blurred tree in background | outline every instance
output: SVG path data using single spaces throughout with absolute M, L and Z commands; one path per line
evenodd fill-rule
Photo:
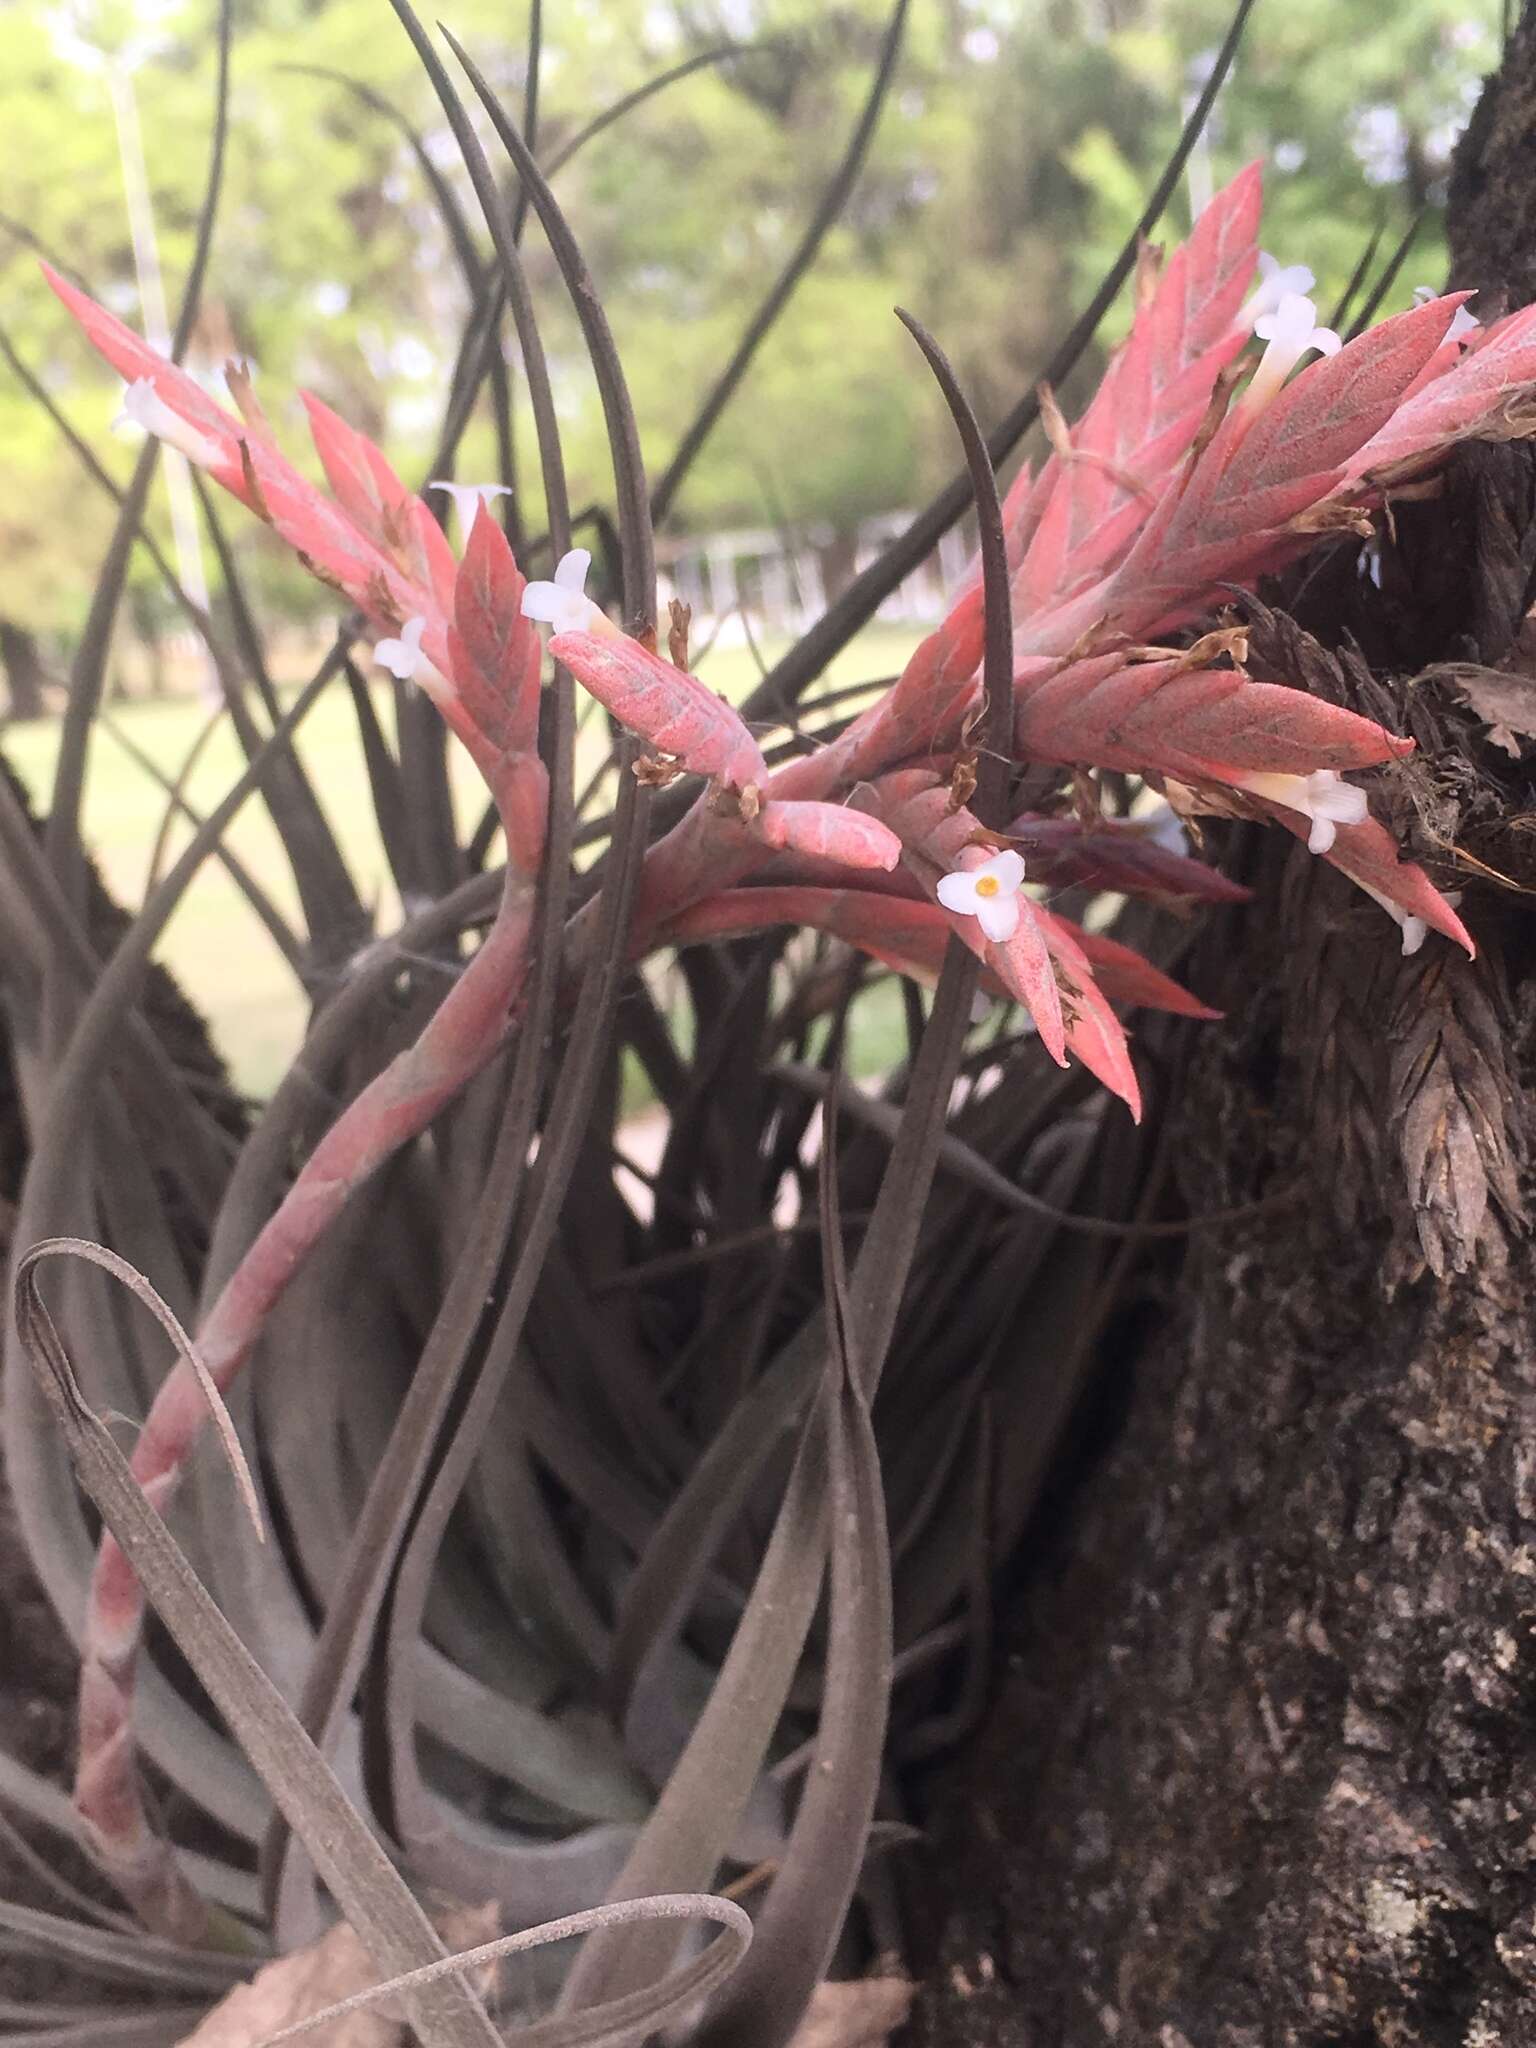
M 941 0 L 914 6 L 895 84 L 856 195 L 712 439 L 670 521 L 677 528 L 822 520 L 837 528 L 913 501 L 953 465 L 949 430 L 889 308 L 906 301 L 939 331 L 987 414 L 1025 388 L 1133 218 L 1227 20 L 1226 0 Z M 620 94 L 697 50 L 732 41 L 754 50 L 667 88 L 573 159 L 559 185 L 603 288 L 658 469 L 799 233 L 842 154 L 877 56 L 885 18 L 876 0 L 585 0 L 547 10 L 539 140 L 546 154 Z M 341 73 L 382 95 L 419 129 L 450 180 L 462 177 L 424 77 L 382 0 L 249 0 L 238 9 L 227 179 L 193 366 L 213 377 L 231 352 L 249 354 L 277 393 L 310 386 L 412 466 L 429 459 L 465 292 L 440 221 L 401 128 L 338 80 L 292 67 Z M 1396 297 L 1444 267 L 1437 216 L 1449 149 L 1498 44 L 1499 0 L 1259 0 L 1234 75 L 1168 229 L 1179 234 L 1206 190 L 1254 155 L 1270 165 L 1266 233 L 1285 260 L 1311 263 L 1326 306 L 1379 223 L 1387 248 L 1427 209 Z M 38 279 L 28 233 L 130 320 L 140 313 L 107 60 L 131 67 L 164 272 L 173 304 L 190 252 L 208 153 L 214 46 L 210 0 L 6 9 L 7 62 L 0 87 L 0 325 L 97 449 L 116 397 Z M 67 638 L 81 618 L 111 509 L 12 375 L 0 382 L 0 616 L 13 669 L 19 633 Z M 535 232 L 528 255 L 545 303 L 578 501 L 604 490 L 601 419 L 551 267 Z M 522 105 L 526 20 L 484 0 L 454 0 L 446 15 L 515 107 Z M 238 540 L 271 601 L 298 617 L 315 598 L 247 526 Z M 491 474 L 491 436 L 477 424 L 464 448 L 461 475 Z M 144 564 L 139 623 L 163 604 Z

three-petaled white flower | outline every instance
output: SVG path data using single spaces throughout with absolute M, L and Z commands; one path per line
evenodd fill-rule
M 129 424 L 137 426 L 178 451 L 189 460 L 205 467 L 220 460 L 221 449 L 187 423 L 159 396 L 152 378 L 142 377 L 126 385 L 120 410 L 112 423 L 114 432 Z
M 411 680 L 426 657 L 420 645 L 427 621 L 423 615 L 416 615 L 404 622 L 399 638 L 384 638 L 375 643 L 374 662 L 384 667 L 399 680 Z
M 1324 854 L 1333 847 L 1338 824 L 1362 824 L 1370 815 L 1365 791 L 1342 781 L 1338 771 L 1321 769 L 1304 776 L 1292 774 L 1256 772 L 1231 778 L 1234 785 L 1305 815 L 1312 821 L 1307 846 L 1313 854 Z
M 1329 356 L 1338 353 L 1342 345 L 1335 331 L 1317 325 L 1317 309 L 1311 298 L 1289 291 L 1282 296 L 1275 310 L 1261 315 L 1254 323 L 1254 333 L 1268 344 L 1240 403 L 1245 412 L 1259 409 L 1273 399 L 1305 353 L 1314 352 Z
M 1260 281 L 1238 315 L 1237 325 L 1252 331 L 1259 319 L 1276 311 L 1286 296 L 1310 294 L 1315 282 L 1314 272 L 1306 265 L 1282 266 L 1276 257 L 1261 251 L 1257 258 Z
M 585 595 L 584 584 L 591 561 L 590 550 L 576 549 L 565 554 L 557 564 L 552 581 L 531 582 L 526 585 L 521 602 L 522 616 L 551 624 L 557 634 L 570 631 L 603 632 L 609 624 L 596 604 Z
M 497 497 L 510 494 L 510 487 L 494 483 L 470 484 L 447 480 L 431 480 L 427 489 L 449 493 L 456 510 L 462 534 L 467 537 L 477 516 L 480 505 L 491 506 Z
M 939 878 L 936 891 L 941 904 L 955 914 L 976 916 L 988 940 L 1002 944 L 1013 936 L 1020 921 L 1019 891 L 1025 875 L 1025 861 L 1015 850 L 1002 850 L 978 866 L 953 871 Z

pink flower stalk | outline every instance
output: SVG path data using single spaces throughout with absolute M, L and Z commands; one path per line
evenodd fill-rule
M 510 855 L 501 906 L 485 941 L 418 1038 L 351 1102 L 319 1143 L 223 1290 L 195 1337 L 199 1358 L 223 1392 L 242 1369 L 283 1291 L 358 1186 L 430 1123 L 500 1047 L 523 975 L 547 815 L 547 777 L 535 751 L 541 656 L 536 633 L 520 612 L 525 586 L 498 526 L 481 504 L 461 564 L 448 555 L 437 528 L 375 449 L 313 400 L 309 408 L 318 450 L 341 505 L 326 500 L 248 426 L 237 428 L 183 373 L 159 364 L 151 376 L 134 378 L 133 417 L 202 460 L 258 509 L 284 506 L 279 529 L 371 611 L 401 628 L 375 648 L 382 662 L 428 689 L 479 764 L 503 818 Z M 113 1538 L 103 1536 L 92 1581 L 83 1639 L 76 1803 L 117 1882 L 149 1924 L 194 1939 L 207 1917 L 146 1810 L 130 1738 L 134 1673 L 145 1613 L 137 1580 Z M 159 1388 L 133 1450 L 133 1469 L 153 1505 L 166 1511 L 207 1413 L 191 1368 L 177 1363 Z M 135 372 L 147 350 L 128 331 L 90 307 L 92 335 L 121 369 Z
M 1433 462 L 1459 437 L 1505 430 L 1512 398 L 1536 384 L 1536 314 L 1519 314 L 1467 351 L 1449 335 L 1461 299 L 1444 297 L 1338 349 L 1301 307 L 1282 307 L 1301 275 L 1273 273 L 1271 303 L 1243 305 L 1255 258 L 1257 169 L 1243 173 L 1204 213 L 1192 239 L 1148 290 L 1128 339 L 1084 418 L 1032 482 L 1010 491 L 1007 510 L 1019 652 L 1020 756 L 1172 775 L 1223 792 L 1256 775 L 1292 776 L 1321 852 L 1330 826 L 1310 806 L 1329 802 L 1307 778 L 1384 763 L 1409 747 L 1369 721 L 1279 685 L 1254 683 L 1238 668 L 1196 669 L 1180 654 L 1159 665 L 1111 650 L 1197 615 L 1230 580 L 1251 580 L 1301 553 L 1332 518 L 1368 514 L 1380 496 L 1362 457 Z M 769 792 L 834 799 L 907 757 L 944 753 L 958 745 L 976 697 L 974 676 L 957 663 L 952 687 L 910 687 L 915 669 L 836 742 L 777 771 Z M 722 827 L 700 810 L 653 851 L 640 909 L 652 922 L 721 880 L 715 867 Z M 1271 331 L 1268 364 L 1239 408 L 1226 409 L 1220 386 L 1257 317 Z M 936 650 L 965 644 L 980 612 L 972 578 L 945 623 L 918 654 L 939 670 Z M 1344 822 L 1359 818 L 1364 793 L 1343 785 Z M 1448 906 L 1435 926 L 1471 944 Z M 1403 411 L 1416 416 L 1411 436 L 1393 427 Z M 750 875 L 738 852 L 731 880 Z
M 533 900 L 532 881 L 509 866 L 503 904 L 482 946 L 413 1045 L 396 1057 L 351 1103 L 325 1134 L 218 1297 L 195 1337 L 198 1356 L 222 1393 L 227 1391 L 247 1361 L 278 1299 L 355 1190 L 429 1123 L 485 1065 L 505 1038 L 508 1008 L 523 977 Z M 196 1942 L 206 1927 L 207 1907 L 182 1876 L 171 1846 L 150 1821 L 137 1768 L 131 1730 L 137 1657 L 146 1613 L 139 1582 L 114 1537 L 102 1535 L 90 1584 L 81 1651 L 76 1807 L 100 1849 L 108 1872 L 148 1925 L 173 1938 Z M 209 1412 L 192 1368 L 179 1361 L 159 1386 L 133 1448 L 131 1466 L 151 1505 L 166 1513 Z
M 1246 168 L 1202 213 L 1193 234 L 1162 271 L 1070 440 L 1043 468 L 1030 494 L 1015 508 L 1010 539 L 1022 556 L 1014 587 L 1015 618 L 1021 620 L 1106 570 L 1123 553 L 1158 496 L 1174 480 L 1208 412 L 1217 380 L 1246 345 L 1251 330 L 1241 308 L 1255 263 L 1262 193 L 1259 166 Z M 1150 264 L 1143 276 L 1154 283 Z

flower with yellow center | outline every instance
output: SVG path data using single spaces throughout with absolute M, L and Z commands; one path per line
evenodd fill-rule
M 939 878 L 936 893 L 941 904 L 955 914 L 976 916 L 988 940 L 1003 944 L 1016 932 L 1021 914 L 1018 897 L 1026 866 L 1018 852 L 1003 850 L 976 866 L 954 871 Z

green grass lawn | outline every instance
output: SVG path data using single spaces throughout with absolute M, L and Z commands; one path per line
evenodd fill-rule
M 160 956 L 208 1019 L 239 1086 L 257 1097 L 269 1093 L 300 1042 L 307 1006 L 291 970 L 221 863 L 209 861 L 196 879 L 162 940 Z M 391 926 L 398 911 L 373 816 L 352 705 L 340 682 L 311 710 L 297 744 L 365 903 L 375 908 L 381 930 Z M 113 895 L 128 909 L 141 903 L 167 806 L 165 794 L 104 728 L 92 738 L 84 811 L 86 838 Z M 114 704 L 108 715 L 167 776 L 176 777 L 206 720 L 206 708 L 191 699 Z M 299 921 L 295 893 L 280 843 L 257 797 L 239 814 L 228 843 L 296 927 Z M 0 741 L 41 813 L 47 811 L 59 728 L 50 720 L 9 725 Z M 228 720 L 221 720 L 184 786 L 187 799 L 201 815 L 213 807 L 245 765 Z M 828 671 L 831 683 L 890 673 L 901 664 L 916 635 L 878 625 Z M 756 665 L 747 649 L 714 649 L 699 671 L 712 687 L 739 701 L 756 681 Z M 466 825 L 478 816 L 484 799 L 468 758 L 455 746 L 453 768 L 461 817 Z M 162 868 L 186 842 L 190 828 L 176 823 L 168 835 Z M 596 727 L 583 751 L 587 766 L 598 765 L 603 743 Z M 389 698 L 380 690 L 376 703 L 387 730 L 391 729 Z M 782 649 L 770 644 L 763 652 L 771 662 Z

